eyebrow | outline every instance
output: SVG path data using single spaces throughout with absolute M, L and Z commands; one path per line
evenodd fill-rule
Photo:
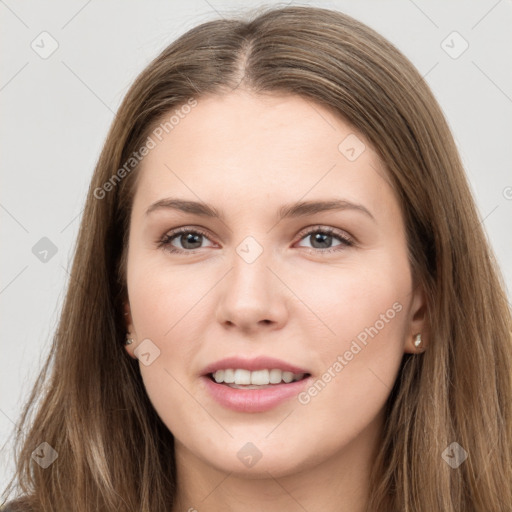
M 284 219 L 306 216 L 327 211 L 340 210 L 355 210 L 363 213 L 374 221 L 376 220 L 369 210 L 362 205 L 358 204 L 342 199 L 333 199 L 318 201 L 301 201 L 283 206 L 279 209 L 278 213 L 280 221 Z M 170 209 L 205 217 L 217 218 L 224 221 L 224 214 L 211 205 L 206 203 L 175 198 L 164 198 L 150 205 L 145 214 L 148 215 L 155 211 L 163 209 Z

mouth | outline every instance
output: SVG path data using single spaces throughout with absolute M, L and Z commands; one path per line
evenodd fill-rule
M 226 368 L 202 375 L 202 381 L 209 396 L 221 406 L 239 413 L 262 413 L 273 409 L 287 402 L 295 397 L 311 383 L 312 377 L 310 373 L 304 372 L 296 373 L 275 368 L 269 369 L 260 369 L 251 371 L 246 369 Z
M 220 369 L 206 375 L 212 382 L 229 387 L 233 389 L 250 390 L 256 390 L 276 387 L 307 379 L 311 375 L 306 372 L 296 373 L 275 368 L 251 371 L 249 370 L 232 368 L 234 369 Z
M 313 379 L 312 374 L 305 368 L 297 366 L 283 359 L 261 355 L 251 359 L 238 356 L 228 357 L 210 364 L 201 371 L 201 381 L 207 394 L 222 407 L 243 413 L 255 413 L 269 411 L 287 402 L 300 393 Z

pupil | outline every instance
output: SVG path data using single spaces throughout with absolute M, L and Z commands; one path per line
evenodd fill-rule
M 333 241 L 332 240 L 332 236 L 327 234 L 317 233 L 313 236 L 313 240 L 312 244 L 314 248 L 315 247 L 315 243 L 318 243 L 322 246 L 319 248 L 324 248 L 329 246 L 329 242 Z
M 183 245 L 183 247 L 191 249 L 194 249 L 198 247 L 192 247 L 186 245 L 188 244 L 196 244 L 200 247 L 201 243 L 199 239 L 203 236 L 199 234 L 195 234 L 189 233 L 181 236 L 181 241 Z

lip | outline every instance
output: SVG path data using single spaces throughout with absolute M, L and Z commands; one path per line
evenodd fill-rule
M 264 356 L 260 356 L 250 359 L 246 359 L 239 357 L 229 357 L 215 362 L 205 367 L 202 371 L 202 376 L 206 376 L 220 369 L 244 369 L 252 371 L 267 369 L 279 369 L 297 374 L 302 373 L 312 373 L 307 370 L 290 364 L 284 361 L 275 358 Z
M 218 384 L 207 375 L 200 376 L 200 378 L 207 391 L 213 399 L 223 407 L 239 412 L 250 413 L 255 413 L 267 411 L 275 407 L 289 399 L 298 395 L 305 387 L 311 383 L 313 379 L 311 375 L 301 380 L 288 383 L 275 384 L 262 389 L 240 389 L 232 388 L 224 384 Z

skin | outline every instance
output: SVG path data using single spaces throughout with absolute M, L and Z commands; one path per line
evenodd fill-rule
M 368 480 L 382 433 L 383 409 L 397 375 L 403 353 L 423 351 L 427 340 L 423 290 L 413 287 L 403 221 L 396 196 L 387 181 L 382 162 L 364 137 L 326 108 L 294 95 L 257 95 L 239 89 L 226 95 L 198 98 L 198 105 L 144 158 L 131 216 L 127 274 L 129 301 L 126 305 L 128 334 L 136 341 L 125 348 L 132 358 L 141 341 L 149 338 L 161 353 L 148 366 L 138 362 L 146 390 L 158 414 L 175 437 L 179 489 L 175 510 L 242 511 L 363 511 L 369 494 Z M 204 366 L 228 356 L 273 356 L 309 370 L 315 380 L 323 375 L 364 329 L 371 326 L 397 302 L 403 307 L 306 405 L 294 398 L 262 413 L 240 413 L 222 407 L 207 393 L 199 377 Z M 357 210 L 326 211 L 278 222 L 278 209 L 289 202 L 341 198 L 367 207 L 374 219 Z M 224 212 L 224 221 L 166 209 L 144 214 L 151 204 L 169 196 L 207 203 Z M 178 227 L 202 228 L 210 236 L 199 238 L 197 245 L 187 245 L 187 237 L 176 236 L 171 244 L 183 253 L 173 254 L 157 244 L 165 234 Z M 315 242 L 314 232 L 306 234 L 306 228 L 335 228 L 356 243 L 346 247 L 335 235 L 322 246 Z M 337 148 L 348 134 L 356 134 L 367 148 L 352 162 Z M 246 236 L 252 236 L 264 251 L 249 265 L 235 250 Z M 254 467 L 245 467 L 236 454 L 249 441 L 263 454 Z M 414 348 L 414 336 L 422 332 L 423 349 Z M 329 254 L 324 247 L 338 250 Z

